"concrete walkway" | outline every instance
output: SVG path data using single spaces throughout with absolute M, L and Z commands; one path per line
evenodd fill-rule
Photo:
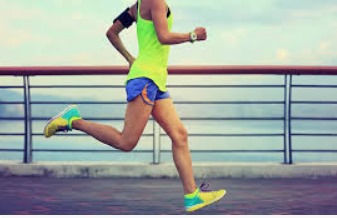
M 21 177 L 0 178 L 0 215 L 23 215 L 27 214 L 38 215 L 114 215 L 134 215 L 147 214 L 151 215 L 164 214 L 174 215 L 179 214 L 186 214 L 183 209 L 182 187 L 179 180 L 175 179 L 68 179 Z M 220 202 L 192 214 L 214 214 L 218 215 L 227 214 L 231 215 L 242 214 L 246 215 L 275 214 L 337 214 L 337 183 L 335 179 L 324 178 L 320 179 L 216 179 L 207 181 L 212 189 L 224 188 L 228 189 L 228 195 Z M 197 183 L 203 183 L 200 179 Z

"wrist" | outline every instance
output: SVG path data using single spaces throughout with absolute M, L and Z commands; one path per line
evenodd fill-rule
M 189 33 L 190 38 L 190 42 L 193 43 L 196 41 L 197 41 L 198 38 L 196 33 L 194 32 L 196 31 L 193 31 Z
M 132 56 L 131 56 L 127 58 L 127 60 L 129 63 L 133 63 L 135 60 L 136 59 Z

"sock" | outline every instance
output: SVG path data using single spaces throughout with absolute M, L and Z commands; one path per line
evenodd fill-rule
M 83 118 L 77 117 L 72 117 L 69 121 L 69 129 L 72 130 L 72 125 L 73 121 L 79 120 Z
M 197 188 L 194 192 L 190 194 L 186 194 L 184 197 L 188 199 L 192 199 L 196 197 L 199 193 L 199 188 Z

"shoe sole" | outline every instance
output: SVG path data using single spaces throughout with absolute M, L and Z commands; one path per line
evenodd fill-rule
M 45 133 L 47 129 L 47 128 L 50 124 L 52 122 L 57 119 L 61 117 L 66 113 L 73 109 L 73 108 L 77 108 L 76 107 L 75 105 L 70 105 L 72 106 L 69 106 L 60 113 L 57 115 L 51 118 L 46 125 L 43 132 L 44 132 L 44 136 L 47 138 L 50 138 L 52 135 L 48 137 L 47 137 Z

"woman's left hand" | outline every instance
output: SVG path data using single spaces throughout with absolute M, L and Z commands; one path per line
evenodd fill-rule
M 194 31 L 197 35 L 197 39 L 198 41 L 202 41 L 207 40 L 207 32 L 206 28 L 200 27 L 196 28 Z

